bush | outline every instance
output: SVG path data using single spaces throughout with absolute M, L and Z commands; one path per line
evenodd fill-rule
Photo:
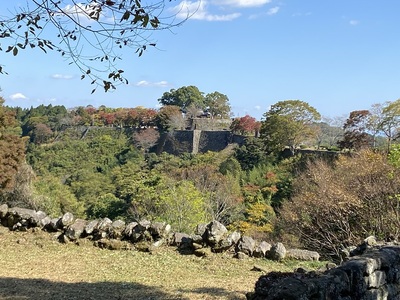
M 322 160 L 309 161 L 305 170 L 294 182 L 294 191 L 291 200 L 284 203 L 280 213 L 281 217 L 285 224 L 286 230 L 298 236 L 305 247 L 320 251 L 326 255 L 339 257 L 342 248 L 359 243 L 368 235 L 374 235 L 381 239 L 398 239 L 400 231 L 400 213 L 399 209 L 400 183 L 399 170 L 390 164 L 384 155 L 367 150 L 351 156 L 341 156 L 333 166 Z

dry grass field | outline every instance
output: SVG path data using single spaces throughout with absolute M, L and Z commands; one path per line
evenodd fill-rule
M 252 291 L 256 281 L 263 273 L 251 270 L 256 265 L 271 271 L 291 271 L 300 266 L 313 270 L 324 264 L 320 262 L 308 263 L 291 261 L 280 263 L 262 259 L 254 259 L 238 260 L 226 255 L 214 254 L 203 259 L 192 255 L 181 255 L 173 248 L 161 248 L 156 252 L 151 254 L 135 251 L 116 251 L 104 250 L 94 247 L 90 241 L 82 240 L 79 246 L 72 244 L 60 244 L 52 234 L 41 232 L 10 232 L 1 226 L 0 235 L 0 300 L 28 300 L 51 299 L 55 300 L 92 299 L 133 299 L 245 299 L 246 292 Z

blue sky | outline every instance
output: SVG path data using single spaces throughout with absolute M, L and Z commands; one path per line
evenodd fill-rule
M 155 32 L 151 37 L 157 44 L 157 48 L 151 49 L 139 58 L 134 53 L 124 52 L 120 65 L 129 81 L 129 85 L 119 86 L 115 92 L 105 94 L 101 89 L 91 95 L 92 87 L 88 81 L 81 81 L 79 70 L 65 62 L 58 53 L 43 54 L 40 50 L 22 51 L 15 57 L 8 53 L 0 52 L 0 63 L 10 75 L 0 75 L 0 86 L 7 105 L 27 107 L 43 104 L 64 105 L 69 108 L 88 105 L 118 107 L 157 107 L 158 100 L 164 92 L 184 86 L 193 85 L 206 94 L 217 91 L 228 96 L 234 116 L 250 115 L 260 119 L 272 104 L 282 100 L 299 99 L 315 107 L 322 115 L 331 117 L 348 115 L 351 110 L 368 109 L 373 104 L 400 99 L 400 28 L 399 24 L 400 0 L 375 1 L 365 0 L 206 0 L 199 2 L 181 2 L 173 0 L 166 9 L 165 14 L 172 14 L 175 7 L 183 7 L 182 12 L 197 6 L 197 12 L 181 26 L 169 31 Z M 0 1 L 0 16 L 18 5 L 18 1 Z

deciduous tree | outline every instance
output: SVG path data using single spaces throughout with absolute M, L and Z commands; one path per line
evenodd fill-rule
M 319 121 L 321 117 L 316 109 L 305 102 L 298 100 L 287 100 L 285 101 L 281 101 L 271 106 L 270 110 L 264 114 L 265 119 L 262 123 L 260 133 L 266 145 L 268 150 L 273 152 L 282 150 L 287 146 L 293 154 L 296 147 L 297 147 L 304 141 L 315 135 L 315 127 L 312 126 L 314 122 Z
M 368 123 L 370 116 L 370 112 L 367 110 L 359 110 L 357 111 L 352 111 L 343 127 L 344 129 L 344 133 L 343 140 L 339 141 L 339 146 L 343 149 L 357 150 L 368 147 L 372 146 L 373 142 L 373 138 L 368 132 Z
M 225 95 L 218 92 L 212 92 L 214 93 L 210 93 L 205 96 L 205 104 L 208 109 L 208 111 L 211 115 L 211 117 L 216 117 L 225 119 L 230 117 L 231 108 L 229 104 L 229 98 Z
M 176 106 L 185 111 L 185 110 L 191 106 L 193 106 L 199 109 L 205 109 L 205 100 L 202 92 L 195 86 L 185 86 L 174 90 L 176 89 L 172 89 L 168 92 L 165 92 L 158 100 L 162 105 L 166 106 L 171 105 Z

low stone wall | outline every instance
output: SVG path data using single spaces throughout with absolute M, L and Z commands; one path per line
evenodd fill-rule
M 51 218 L 43 212 L 29 209 L 15 207 L 10 208 L 4 203 L 0 208 L 0 221 L 2 225 L 16 231 L 41 230 L 52 232 L 57 232 L 58 240 L 64 243 L 79 243 L 79 239 L 87 239 L 93 242 L 94 246 L 112 250 L 117 249 L 125 249 L 152 252 L 162 245 L 177 247 L 178 251 L 185 254 L 193 254 L 197 256 L 207 256 L 213 253 L 225 252 L 239 259 L 250 257 L 265 258 L 273 260 L 281 260 L 287 258 L 305 260 L 319 260 L 319 253 L 298 249 L 286 249 L 282 243 L 270 244 L 265 241 L 256 241 L 251 237 L 242 235 L 237 231 L 229 232 L 225 226 L 217 221 L 213 221 L 207 224 L 199 224 L 192 235 L 172 231 L 171 225 L 161 222 L 151 222 L 147 220 L 127 223 L 121 220 L 112 221 L 108 217 L 96 220 L 85 220 L 76 218 L 69 212 L 58 218 Z
M 274 272 L 260 277 L 255 286 L 255 291 L 247 295 L 247 300 L 263 300 L 296 299 L 304 300 L 309 299 L 361 300 L 400 299 L 400 246 L 394 245 L 385 245 L 364 247 L 365 249 L 361 255 L 354 256 L 338 267 L 329 269 L 322 273 L 312 272 L 307 272 L 301 269 L 293 273 L 284 273 Z

